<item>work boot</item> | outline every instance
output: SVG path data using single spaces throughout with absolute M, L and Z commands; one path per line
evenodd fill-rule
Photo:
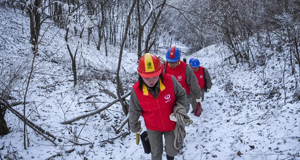
M 174 160 L 174 157 L 171 157 L 167 155 L 166 158 L 167 156 L 167 160 Z

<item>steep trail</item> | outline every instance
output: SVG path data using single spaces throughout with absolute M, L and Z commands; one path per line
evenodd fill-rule
M 210 92 L 205 94 L 205 100 L 202 102 L 203 112 L 200 117 L 196 117 L 189 112 L 189 115 L 195 123 L 191 126 L 186 127 L 187 133 L 186 142 L 181 155 L 182 159 L 256 159 L 273 159 L 279 157 L 287 157 L 288 152 L 297 154 L 299 150 L 295 137 L 299 131 L 297 116 L 297 112 L 292 104 L 284 105 L 283 100 L 278 98 L 275 93 L 274 98 L 267 87 L 263 83 L 260 72 L 261 68 L 257 68 L 253 71 L 249 70 L 246 66 L 239 66 L 235 68 L 222 63 L 222 59 L 220 55 L 224 55 L 225 50 L 216 46 L 212 46 L 200 51 L 187 58 L 199 58 L 202 66 L 208 69 L 213 81 L 213 86 Z M 290 115 L 282 114 L 289 111 Z M 272 76 L 270 72 L 267 73 Z M 292 131 L 296 129 L 296 132 Z

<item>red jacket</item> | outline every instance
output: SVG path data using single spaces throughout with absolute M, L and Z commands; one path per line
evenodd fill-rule
M 186 82 L 186 68 L 187 64 L 181 61 L 180 61 L 178 66 L 175 68 L 171 68 L 168 64 L 165 71 L 166 74 L 174 75 L 177 80 L 186 91 L 187 95 L 191 94 L 190 93 L 190 88 L 188 84 Z
M 176 123 L 170 120 L 169 115 L 174 112 L 173 111 L 173 107 L 175 106 L 175 100 L 176 102 L 174 91 L 173 83 L 170 75 L 163 75 L 164 78 L 162 83 L 160 79 L 159 80 L 160 91 L 158 96 L 157 99 L 151 95 L 146 86 L 147 85 L 143 85 L 143 90 L 142 92 L 139 88 L 139 82 L 138 82 L 134 84 L 133 88 L 140 103 L 140 105 L 142 109 L 143 110 L 142 115 L 145 121 L 145 124 L 148 129 L 162 132 L 166 132 L 174 130 L 175 128 Z
M 203 70 L 204 72 L 203 67 L 199 67 L 199 69 L 196 73 L 194 70 L 194 72 L 198 81 L 198 85 L 199 85 L 201 89 L 203 89 L 205 85 L 204 73 Z

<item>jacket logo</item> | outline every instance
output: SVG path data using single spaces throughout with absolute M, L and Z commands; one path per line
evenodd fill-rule
M 164 96 L 165 100 L 166 100 L 165 103 L 167 103 L 171 101 L 171 97 L 170 94 L 168 94 Z
M 177 78 L 178 81 L 182 81 L 182 76 L 180 74 Z
M 200 75 L 200 79 L 203 79 L 203 75 Z

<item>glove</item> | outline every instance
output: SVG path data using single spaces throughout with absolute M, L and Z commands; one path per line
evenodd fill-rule
M 136 145 L 139 145 L 140 139 L 140 134 L 142 131 L 141 127 L 138 131 L 137 133 L 136 131 Z
M 196 99 L 196 102 L 202 102 L 202 97 L 198 98 L 200 99 Z
M 207 91 L 208 92 L 211 90 L 208 88 Z
M 140 139 L 140 132 L 137 132 L 136 135 L 136 145 L 139 145 Z
M 141 123 L 142 122 L 138 121 L 138 130 L 139 131 L 135 132 L 132 133 L 136 133 L 136 144 L 139 145 L 140 139 L 140 133 L 142 132 Z
M 171 121 L 177 122 L 177 118 L 175 116 L 173 112 L 171 115 L 170 113 L 170 117 L 169 115 Z

